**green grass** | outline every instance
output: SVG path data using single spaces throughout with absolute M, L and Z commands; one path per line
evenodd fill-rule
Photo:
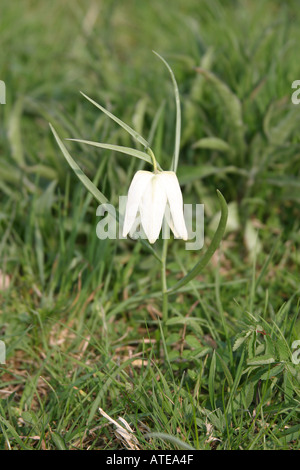
M 6 105 L 0 105 L 0 260 L 1 276 L 9 276 L 9 286 L 0 291 L 0 338 L 7 346 L 7 363 L 0 365 L 0 449 L 121 449 L 132 446 L 142 449 L 299 449 L 300 367 L 292 361 L 293 342 L 300 339 L 299 305 L 300 165 L 300 107 L 291 103 L 291 85 L 298 77 L 299 13 L 296 0 L 284 4 L 278 1 L 172 1 L 172 8 L 163 1 L 93 2 L 51 2 L 47 8 L 43 2 L 26 0 L 16 9 L 7 1 L 1 8 L 1 39 L 0 80 L 6 81 Z M 127 240 L 99 240 L 96 235 L 96 202 L 67 165 L 48 125 L 50 121 L 61 138 L 73 138 L 143 149 L 120 127 L 80 95 L 80 91 L 97 101 L 149 141 L 161 167 L 168 170 L 174 153 L 176 110 L 170 73 L 151 51 L 161 54 L 172 67 L 178 84 L 182 108 L 182 133 L 178 172 L 185 202 L 205 204 L 205 248 L 201 251 L 186 251 L 182 241 L 170 241 L 167 262 L 167 281 L 170 288 L 194 267 L 213 238 L 219 210 L 217 189 L 221 191 L 230 206 L 227 230 L 220 248 L 197 278 L 170 295 L 167 331 L 162 324 L 161 266 L 146 246 Z M 116 205 L 119 195 L 125 195 L 135 172 L 149 165 L 129 156 L 77 142 L 64 141 L 72 157 L 103 194 Z M 115 427 L 99 410 L 126 428 L 118 418 L 125 419 L 135 434 L 122 440 Z M 160 239 L 153 248 L 160 254 L 163 245 Z

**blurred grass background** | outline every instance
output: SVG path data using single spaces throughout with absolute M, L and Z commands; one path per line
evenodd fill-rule
M 299 13 L 296 1 L 184 1 L 53 1 L 49 3 L 25 0 L 17 5 L 2 0 L 0 22 L 0 79 L 6 83 L 6 105 L 0 105 L 0 231 L 1 283 L 0 338 L 7 344 L 7 362 L 1 369 L 0 410 L 3 448 L 119 448 L 121 444 L 96 409 L 100 405 L 109 415 L 125 417 L 137 431 L 140 448 L 174 448 L 174 441 L 145 439 L 145 429 L 175 436 L 197 448 L 296 448 L 299 437 L 299 373 L 290 360 L 292 339 L 299 339 L 299 181 L 300 165 L 299 108 L 291 103 L 291 83 L 298 78 Z M 155 341 L 160 310 L 160 269 L 148 253 L 130 241 L 99 241 L 96 236 L 96 204 L 66 164 L 49 128 L 50 121 L 62 137 L 78 138 L 129 146 L 134 145 L 126 133 L 79 95 L 82 90 L 150 140 L 156 156 L 164 170 L 170 166 L 174 144 L 175 108 L 170 76 L 151 50 L 159 52 L 173 68 L 179 87 L 182 106 L 182 140 L 178 174 L 186 203 L 205 203 L 205 241 L 209 243 L 219 209 L 215 189 L 221 190 L 229 203 L 230 213 L 227 234 L 219 255 L 185 293 L 176 296 L 172 305 L 174 322 L 167 346 L 170 367 L 161 362 Z M 134 172 L 142 166 L 131 158 L 71 142 L 66 143 L 74 159 L 115 205 L 119 195 L 125 195 Z M 196 262 L 200 252 L 185 252 L 183 244 L 171 243 L 169 260 L 170 282 Z M 276 370 L 275 380 L 266 380 L 270 357 L 278 364 L 290 364 Z M 244 354 L 233 344 L 246 334 Z M 265 354 L 265 361 L 250 363 L 260 352 Z M 183 322 L 189 315 L 198 320 Z

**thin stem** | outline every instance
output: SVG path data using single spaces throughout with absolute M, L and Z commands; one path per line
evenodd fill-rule
M 168 319 L 168 294 L 167 283 L 166 268 L 167 254 L 168 244 L 168 240 L 166 237 L 163 242 L 163 246 L 161 260 L 162 266 L 161 264 L 161 269 L 162 291 L 162 299 L 163 303 L 162 308 L 163 329 L 165 330 L 166 326 L 166 323 Z
M 151 157 L 154 171 L 154 173 L 158 173 L 157 162 L 153 152 L 151 148 L 149 146 L 147 150 L 150 157 Z

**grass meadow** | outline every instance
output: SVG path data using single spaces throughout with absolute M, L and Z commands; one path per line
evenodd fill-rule
M 7 450 L 158 450 L 295 450 L 300 448 L 300 323 L 299 316 L 300 282 L 300 106 L 292 102 L 292 83 L 299 78 L 300 12 L 296 0 L 285 2 L 277 0 L 206 0 L 98 1 L 68 0 L 8 2 L 1 2 L 0 25 L 0 78 L 5 84 L 5 104 L 0 104 L 0 336 L 7 354 L 0 367 L 0 449 Z M 170 169 L 176 137 L 176 109 L 171 75 L 152 50 L 157 51 L 170 64 L 178 85 L 181 105 L 181 141 L 177 175 L 186 204 L 204 204 L 205 240 L 202 250 L 186 250 L 184 241 L 170 238 L 162 270 L 160 255 L 166 246 L 161 238 L 152 246 L 128 239 L 99 239 L 96 234 L 98 202 L 70 168 L 50 129 L 50 122 L 74 160 L 93 184 L 117 207 L 120 194 L 125 196 L 136 170 L 150 170 L 149 163 L 112 150 L 65 139 L 80 139 L 143 150 L 141 144 L 79 92 L 95 100 L 149 141 L 161 168 Z M 217 189 L 222 193 L 228 205 L 228 219 L 221 243 L 200 272 L 190 282 L 172 291 L 172 287 L 191 271 L 211 245 L 221 215 Z M 171 291 L 166 300 L 162 291 L 162 279 Z

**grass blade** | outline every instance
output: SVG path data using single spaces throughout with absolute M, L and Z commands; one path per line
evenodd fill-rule
M 85 144 L 96 147 L 110 150 L 122 153 L 138 158 L 147 162 L 148 163 L 153 164 L 152 160 L 150 156 L 144 152 L 128 147 L 121 146 L 101 143 L 85 140 L 79 139 L 66 139 L 73 141 Z M 160 169 L 159 165 L 158 166 Z
M 146 436 L 148 438 L 155 438 L 163 440 L 171 443 L 181 450 L 188 450 L 192 451 L 196 449 L 185 442 L 176 437 L 166 433 L 158 432 L 147 433 Z
M 212 409 L 216 409 L 215 398 L 215 384 L 216 364 L 216 355 L 214 350 L 213 353 L 209 371 L 208 385 L 210 402 Z
M 134 130 L 129 126 L 106 109 L 96 102 L 90 98 L 82 92 L 80 93 L 89 101 L 113 120 L 129 133 L 135 140 L 142 144 L 145 148 L 149 148 L 149 144 L 139 133 Z
M 158 52 L 153 51 L 155 55 L 160 58 L 168 69 L 170 73 L 172 80 L 174 89 L 176 108 L 176 120 L 175 139 L 175 143 L 174 154 L 172 163 L 171 170 L 175 172 L 177 171 L 179 156 L 180 149 L 181 129 L 181 115 L 180 100 L 178 86 L 173 72 L 171 68 L 164 58 L 157 53 Z
M 91 193 L 99 203 L 104 204 L 108 202 L 108 200 L 98 189 L 92 182 L 85 174 L 70 155 L 63 143 L 59 137 L 51 124 L 49 123 L 52 132 L 63 154 L 70 166 L 81 181 L 84 185 Z

